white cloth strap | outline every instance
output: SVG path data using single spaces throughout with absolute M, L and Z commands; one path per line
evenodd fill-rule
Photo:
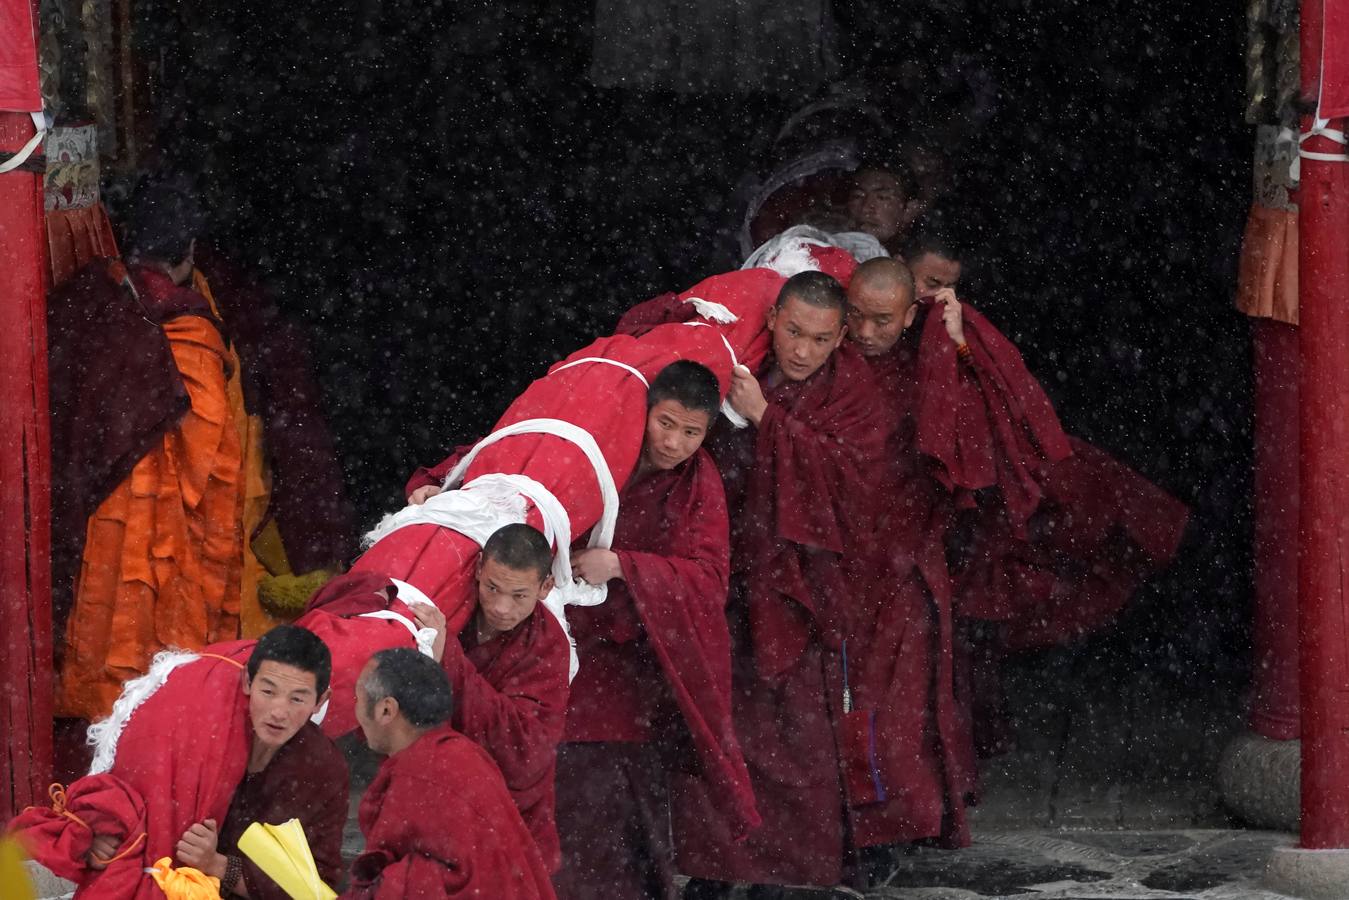
M 624 370 L 636 377 L 643 385 L 649 388 L 649 383 L 643 374 L 636 368 L 620 361 L 601 357 L 585 357 L 560 366 L 548 373 L 549 375 L 586 363 L 599 363 L 614 366 Z
M 1349 162 L 1349 154 L 1339 153 L 1328 153 L 1301 149 L 1302 144 L 1313 138 L 1320 137 L 1345 147 L 1349 142 L 1344 131 L 1339 129 L 1334 129 L 1329 127 L 1330 120 L 1315 117 L 1312 126 L 1308 131 L 1301 134 L 1298 139 L 1299 149 L 1298 159 L 1308 159 L 1327 162 Z M 1300 167 L 1290 174 L 1295 182 L 1300 179 Z
M 618 491 L 611 471 L 597 443 L 591 434 L 573 423 L 558 419 L 540 418 L 519 421 L 494 432 L 480 441 L 459 462 L 444 481 L 444 488 L 449 489 L 458 485 L 468 467 L 480 451 L 504 438 L 526 434 L 545 434 L 561 438 L 572 443 L 584 452 L 593 469 L 599 488 L 603 504 L 601 517 L 592 534 L 590 546 L 608 549 L 611 545 L 619 507 Z
M 34 135 L 11 158 L 0 164 L 0 175 L 16 169 L 25 163 L 42 143 L 48 132 L 47 124 L 44 114 L 40 112 L 30 112 L 36 130 Z
M 374 611 L 357 616 L 364 618 L 383 619 L 397 622 L 407 628 L 413 637 L 419 652 L 428 657 L 434 657 L 434 644 L 437 633 L 436 629 L 426 628 L 421 628 L 411 619 L 395 611 L 386 609 Z
M 735 429 L 742 429 L 748 426 L 749 422 L 737 411 L 731 405 L 728 400 L 723 400 L 720 409 L 721 413 Z M 718 335 L 722 341 L 729 355 L 733 369 L 741 367 L 734 349 L 724 334 L 718 331 Z M 695 327 L 713 327 L 703 322 L 689 322 L 685 325 Z
M 398 598 L 409 606 L 420 604 L 434 606 L 434 602 L 423 592 L 413 585 L 398 579 L 389 579 L 397 590 Z

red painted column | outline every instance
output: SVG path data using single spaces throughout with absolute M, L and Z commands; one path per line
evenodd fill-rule
M 1298 392 L 1298 327 L 1271 319 L 1252 319 L 1252 348 L 1254 375 L 1254 588 L 1253 633 L 1254 663 L 1250 729 L 1273 740 L 1298 739 L 1300 732 L 1298 637 L 1299 419 Z
M 44 799 L 52 761 L 52 661 L 49 504 L 50 472 L 45 315 L 45 247 L 41 175 L 15 170 L 0 175 L 0 792 L 0 817 Z M 0 150 L 7 155 L 19 150 L 35 132 L 32 120 L 27 113 L 0 112 Z
M 1300 668 L 1302 704 L 1301 845 L 1308 849 L 1349 848 L 1349 620 L 1349 460 L 1349 290 L 1349 162 L 1302 158 L 1299 197 L 1300 436 L 1301 440 Z M 1318 102 L 1324 6 L 1320 0 L 1303 0 L 1301 27 L 1302 97 L 1313 103 Z M 1345 147 L 1316 136 L 1303 143 L 1303 152 L 1343 154 Z M 1343 129 L 1345 121 L 1336 119 L 1330 126 Z

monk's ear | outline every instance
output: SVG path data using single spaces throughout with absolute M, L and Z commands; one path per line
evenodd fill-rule
M 245 667 L 240 673 L 241 679 L 241 685 L 244 695 L 246 696 L 250 695 L 251 685 L 248 671 Z
M 320 708 L 331 699 L 332 693 L 332 689 L 330 686 L 324 693 L 317 698 L 316 705 L 316 709 Z
M 903 328 L 906 329 L 912 326 L 915 320 L 918 309 L 918 303 L 911 299 L 907 310 L 905 314 Z
M 766 325 L 768 330 L 772 331 L 777 316 L 778 308 L 775 303 L 768 309 L 766 317 Z
M 544 598 L 552 591 L 555 586 L 555 580 L 553 575 L 550 574 L 542 580 L 540 587 L 541 591 L 540 595 L 540 599 Z

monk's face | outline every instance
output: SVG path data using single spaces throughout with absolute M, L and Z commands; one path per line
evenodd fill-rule
M 858 228 L 884 242 L 895 236 L 903 227 L 906 201 L 902 187 L 895 176 L 887 172 L 876 170 L 864 170 L 856 176 L 847 201 L 847 209 L 850 216 L 857 224 Z
M 767 321 L 771 333 L 775 362 L 787 380 L 803 381 L 809 378 L 822 367 L 841 342 L 846 331 L 843 312 L 837 309 L 815 306 L 795 297 L 788 297 L 781 306 L 770 309 Z
M 710 418 L 707 412 L 689 409 L 675 399 L 665 399 L 654 404 L 648 412 L 643 452 L 645 461 L 652 469 L 664 471 L 673 469 L 691 457 L 701 447 L 710 425 Z
M 496 631 L 507 632 L 526 620 L 534 611 L 539 601 L 547 595 L 553 586 L 552 576 L 541 577 L 534 569 L 513 569 L 494 559 L 481 557 L 477 573 L 479 610 L 487 624 Z
M 956 288 L 961 276 L 961 262 L 930 252 L 921 255 L 907 263 L 914 279 L 917 296 L 922 297 L 933 294 L 944 288 Z
M 854 279 L 849 287 L 848 336 L 865 356 L 872 357 L 884 355 L 893 348 L 903 331 L 913 323 L 917 310 L 912 291 L 903 285 Z
M 326 697 L 317 695 L 317 678 L 315 674 L 275 660 L 263 660 L 251 681 L 245 681 L 244 690 L 248 697 L 249 713 L 255 741 L 267 747 L 278 748 L 291 739 L 310 718 Z

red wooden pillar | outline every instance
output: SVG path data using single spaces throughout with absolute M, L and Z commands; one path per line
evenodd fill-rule
M 1300 737 L 1298 637 L 1299 419 L 1298 394 L 1298 326 L 1267 318 L 1252 319 L 1254 390 L 1254 592 L 1253 631 L 1254 665 L 1250 728 L 1260 735 L 1275 740 L 1291 740 Z
M 0 789 L 0 814 L 7 815 L 43 797 L 52 757 L 52 663 L 50 595 L 49 474 L 42 188 L 40 175 L 15 170 L 0 175 L 0 736 Z M 31 117 L 25 113 L 0 112 L 0 152 L 10 155 L 22 147 L 35 132 Z
M 52 661 L 49 504 L 50 474 L 45 317 L 45 248 L 41 175 L 18 170 L 0 173 L 0 817 L 44 798 L 52 760 Z M 29 112 L 41 109 L 31 0 L 0 0 L 0 153 L 6 158 L 23 148 L 37 131 Z
M 1300 254 L 1299 258 L 1301 498 L 1300 613 L 1302 724 L 1302 847 L 1309 849 L 1349 848 L 1349 391 L 1345 390 L 1349 377 L 1349 164 L 1345 160 L 1308 158 L 1302 158 L 1299 198 Z M 1323 17 L 1325 0 L 1302 0 L 1301 43 L 1302 97 L 1320 106 L 1322 35 L 1345 25 Z M 1302 144 L 1303 154 L 1343 155 L 1345 147 L 1323 136 L 1312 136 Z M 1342 129 L 1346 122 L 1338 118 L 1329 126 Z M 1303 123 L 1304 133 L 1312 127 L 1309 119 Z

